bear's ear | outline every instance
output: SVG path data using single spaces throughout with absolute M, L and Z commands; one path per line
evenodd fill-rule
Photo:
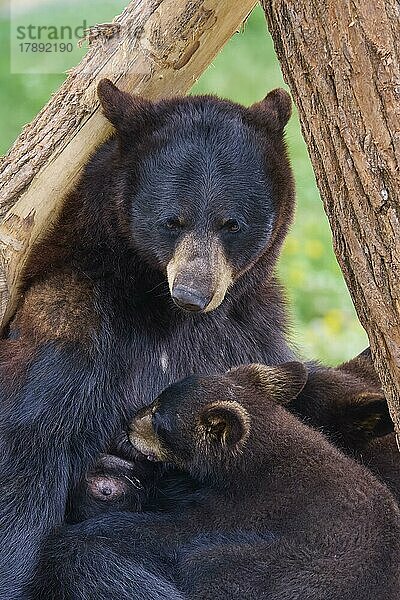
M 278 133 L 282 132 L 288 121 L 291 115 L 292 108 L 292 104 L 290 96 L 285 90 L 279 88 L 272 91 L 261 101 L 255 103 L 251 106 L 248 109 L 251 120 L 260 127 L 269 129 L 270 131 Z
M 346 362 L 341 364 L 336 368 L 337 370 L 355 374 L 356 375 L 369 375 L 373 374 L 377 382 L 379 382 L 379 379 L 374 367 L 372 356 L 371 349 L 368 347 L 355 357 Z
M 208 405 L 202 411 L 199 418 L 199 421 L 202 437 L 210 443 L 225 446 L 230 448 L 234 447 L 241 441 L 247 438 L 250 426 L 250 420 L 247 411 L 238 403 L 234 401 L 226 401 L 222 400 Z
M 132 95 L 119 89 L 109 79 L 103 79 L 98 83 L 97 90 L 98 96 L 105 116 L 114 126 L 118 132 L 123 135 L 131 134 L 136 135 L 139 130 L 146 127 L 154 116 L 154 107 L 152 102 L 138 95 Z
M 344 417 L 347 424 L 360 433 L 365 435 L 366 438 L 374 438 L 383 436 L 394 431 L 394 426 L 391 418 L 386 400 L 382 392 L 370 392 L 362 392 L 357 396 L 352 398 L 345 411 Z
M 356 359 L 367 359 L 372 361 L 372 354 L 371 349 L 370 347 L 366 347 L 359 355 L 357 355 Z
M 245 385 L 252 385 L 261 391 L 266 393 L 269 398 L 277 401 L 282 404 L 289 404 L 303 390 L 308 378 L 308 372 L 306 368 L 302 363 L 293 361 L 274 366 L 268 366 L 256 363 L 238 367 L 229 372 L 236 380 Z

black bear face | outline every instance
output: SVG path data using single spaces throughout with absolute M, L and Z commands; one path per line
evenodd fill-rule
M 137 235 L 139 248 L 151 248 L 148 258 L 166 270 L 171 296 L 177 305 L 186 310 L 209 312 L 219 305 L 238 274 L 255 261 L 268 244 L 273 228 L 275 214 L 270 183 L 264 173 L 262 152 L 255 139 L 237 118 L 221 118 L 220 111 L 206 104 L 198 107 L 190 106 L 191 118 L 186 125 L 179 122 L 183 117 L 171 116 L 171 130 L 165 133 L 166 139 L 156 144 L 153 152 L 142 160 L 139 187 L 132 209 L 132 226 Z
M 258 444 L 266 421 L 271 418 L 278 405 L 289 403 L 304 387 L 307 377 L 307 371 L 301 363 L 293 362 L 274 367 L 259 365 L 250 365 L 233 369 L 223 376 L 191 376 L 169 387 L 149 406 L 138 412 L 130 427 L 130 441 L 136 449 L 151 460 L 171 463 L 200 480 L 211 478 L 218 481 L 232 469 L 236 462 L 255 456 L 250 441 L 256 439 Z
M 274 243 L 280 245 L 290 219 L 293 202 L 292 180 L 283 142 L 283 129 L 290 115 L 290 99 L 282 89 L 271 92 L 265 100 L 247 109 L 238 105 L 210 97 L 172 99 L 155 103 L 131 96 L 119 90 L 110 82 L 102 81 L 99 85 L 99 94 L 105 114 L 117 128 L 121 154 L 118 191 L 120 204 L 125 210 L 125 224 L 135 248 L 149 264 L 163 272 L 167 276 L 171 297 L 179 307 L 189 311 L 208 312 L 219 306 L 230 286 L 268 250 L 271 254 L 271 264 L 275 257 Z M 281 226 L 282 234 L 276 235 Z
M 187 470 L 188 464 L 195 460 L 203 445 L 208 446 L 210 452 L 215 446 L 216 450 L 232 448 L 245 441 L 249 430 L 250 419 L 245 409 L 233 400 L 228 400 L 232 395 L 233 381 L 227 377 L 218 378 L 191 376 L 166 389 L 150 406 L 139 411 L 131 424 L 129 438 L 134 447 L 150 460 L 169 462 Z

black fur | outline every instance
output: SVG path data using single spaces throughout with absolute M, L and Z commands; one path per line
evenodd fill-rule
M 271 275 L 293 212 L 294 196 L 292 177 L 281 132 L 290 112 L 286 93 L 276 92 L 250 109 L 211 97 L 179 98 L 152 103 L 130 98 L 106 82 L 100 89 L 104 110 L 118 127 L 117 136 L 102 146 L 91 159 L 76 190 L 69 197 L 53 231 L 36 247 L 25 272 L 25 296 L 0 351 L 0 528 L 0 600 L 19 599 L 34 567 L 41 540 L 63 521 L 70 491 L 74 490 L 101 453 L 114 450 L 111 444 L 135 410 L 155 397 L 166 385 L 193 372 L 215 373 L 250 360 L 276 364 L 293 356 L 285 341 L 285 317 L 280 288 Z M 191 234 L 193 253 L 179 269 L 192 277 L 194 288 L 207 286 L 210 294 L 226 292 L 224 301 L 211 312 L 187 313 L 172 304 L 166 273 L 184 234 Z M 218 262 L 222 281 L 214 281 L 215 268 L 210 256 Z M 194 268 L 201 254 L 203 269 Z
M 109 512 L 122 511 L 141 512 L 144 506 L 148 505 L 154 495 L 154 487 L 161 474 L 159 468 L 147 461 L 139 460 L 132 462 L 110 455 L 104 455 L 79 483 L 77 487 L 70 491 L 66 517 L 66 522 L 75 523 L 83 521 L 94 516 Z
M 147 598 L 134 587 L 137 571 L 147 566 L 157 577 L 169 575 L 170 581 L 188 600 L 278 600 L 309 598 L 324 600 L 397 600 L 400 593 L 400 514 L 398 506 L 389 492 L 369 471 L 336 449 L 323 435 L 302 423 L 282 406 L 298 394 L 307 379 L 306 369 L 297 362 L 278 367 L 248 366 L 218 377 L 192 377 L 167 389 L 149 408 L 140 411 L 132 424 L 131 439 L 136 448 L 146 455 L 169 462 L 186 471 L 202 485 L 184 510 L 177 508 L 170 513 L 133 515 L 125 513 L 104 515 L 65 529 L 51 540 L 44 550 L 33 598 L 63 597 L 66 589 L 73 599 L 93 598 Z M 117 595 L 103 581 L 103 569 L 116 580 Z M 66 553 L 68 557 L 66 570 L 60 560 Z
M 308 424 L 320 430 L 339 448 L 368 467 L 380 480 L 388 486 L 395 496 L 400 502 L 400 456 L 397 446 L 393 423 L 390 416 L 388 406 L 377 374 L 374 367 L 369 349 L 353 359 L 337 367 L 325 367 L 321 365 L 308 365 L 309 373 L 307 382 L 303 390 L 288 408 Z
M 287 408 L 308 424 L 321 431 L 338 447 L 346 453 L 361 462 L 389 488 L 398 500 L 400 500 L 400 466 L 399 453 L 387 404 L 369 352 L 365 351 L 360 355 L 338 367 L 326 367 L 315 364 L 307 365 L 309 373 L 305 387 Z M 143 469 L 140 475 L 144 487 L 141 493 L 130 491 L 126 497 L 127 503 L 122 506 L 125 510 L 165 510 L 175 504 L 190 501 L 193 484 L 184 474 L 179 475 L 169 468 L 167 473 L 157 470 L 155 463 L 147 463 L 151 469 L 147 475 Z M 73 507 L 77 514 L 77 521 L 81 521 L 95 514 L 118 508 L 119 499 L 98 503 L 91 495 L 87 477 L 76 494 L 72 494 Z M 103 462 L 100 466 L 101 474 L 109 476 L 129 477 L 133 465 L 127 466 L 122 462 L 118 471 L 109 469 L 106 473 Z M 125 443 L 121 450 L 132 459 L 132 447 Z

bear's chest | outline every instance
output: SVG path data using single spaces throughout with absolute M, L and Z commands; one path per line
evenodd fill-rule
M 117 346 L 125 355 L 123 359 L 127 365 L 126 369 L 129 403 L 134 409 L 149 403 L 166 387 L 172 383 L 194 373 L 205 374 L 215 374 L 224 372 L 235 366 L 252 362 L 275 362 L 274 357 L 275 347 L 273 341 L 268 339 L 267 335 L 255 338 L 250 328 L 235 327 L 230 323 L 219 324 L 214 320 L 191 319 L 186 322 L 172 325 L 167 332 L 158 330 L 156 320 L 151 327 L 143 322 L 124 330 L 128 332 Z

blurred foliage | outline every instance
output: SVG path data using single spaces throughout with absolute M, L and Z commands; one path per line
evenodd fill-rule
M 296 113 L 288 124 L 286 137 L 296 178 L 298 207 L 295 222 L 287 239 L 279 265 L 279 277 L 286 288 L 292 311 L 292 340 L 304 357 L 313 358 L 331 364 L 350 358 L 367 346 L 368 341 L 356 317 L 354 309 L 332 250 L 331 234 L 315 182 L 313 173 Z M 270 90 L 276 87 L 285 87 L 261 9 L 257 8 L 240 31 L 228 43 L 193 88 L 192 93 L 212 93 L 246 104 L 259 100 Z M 4 51 L 0 55 L 1 84 L 0 89 L 0 152 L 5 152 L 17 135 L 23 125 L 31 120 L 64 79 L 64 75 L 9 75 L 9 33 L 8 16 L 0 13 L 0 41 Z M 96 14 L 92 22 L 100 22 Z M 110 1 L 110 14 L 114 6 Z

